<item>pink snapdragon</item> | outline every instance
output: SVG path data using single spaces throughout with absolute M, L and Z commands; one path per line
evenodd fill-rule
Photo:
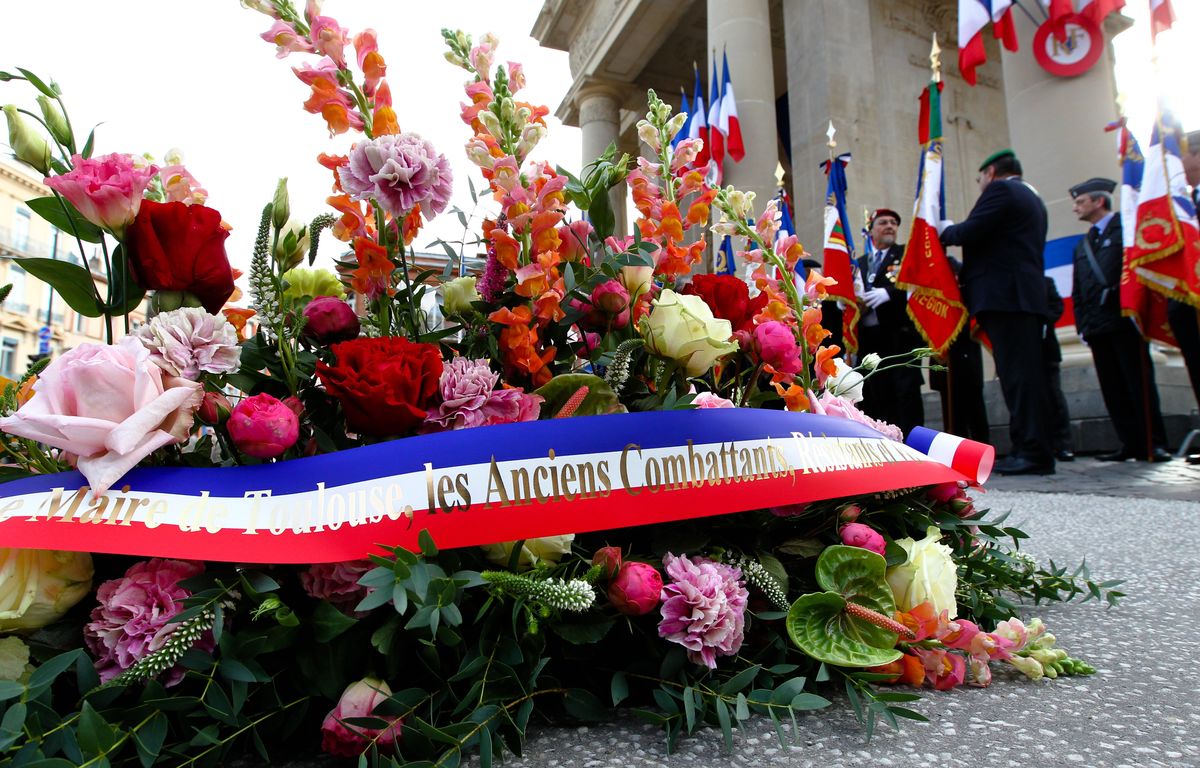
M 581 219 L 580 220 L 560 225 L 558 231 L 561 243 L 560 256 L 564 261 L 575 262 L 583 261 L 587 258 L 589 238 L 594 233 L 594 229 L 588 221 Z
M 310 53 L 315 51 L 311 42 L 306 38 L 298 34 L 293 24 L 278 19 L 268 30 L 260 35 L 262 39 L 277 46 L 276 57 L 282 59 L 292 53 L 301 52 Z
M 341 69 L 346 69 L 346 62 L 344 50 L 349 41 L 349 30 L 341 27 L 335 19 L 325 16 L 314 16 L 311 21 L 310 32 L 310 41 L 315 52 L 327 56 Z
M 119 238 L 138 213 L 147 185 L 159 170 L 156 166 L 144 164 L 131 155 L 114 153 L 96 158 L 84 159 L 79 154 L 72 157 L 73 170 L 65 174 L 45 178 L 45 184 L 65 197 L 88 221 L 109 231 Z
M 739 569 L 723 564 L 701 559 L 695 561 L 668 553 L 663 558 L 664 571 L 671 580 L 662 590 L 661 621 L 658 628 L 659 636 L 686 647 L 690 661 L 712 668 L 716 668 L 716 657 L 736 654 L 743 642 L 744 616 L 749 596 Z
M 150 653 L 163 647 L 178 626 L 169 620 L 184 609 L 183 601 L 192 594 L 179 583 L 196 575 L 204 570 L 202 563 L 156 558 L 133 564 L 122 577 L 102 583 L 95 594 L 99 605 L 92 610 L 89 623 L 83 627 L 84 642 L 94 657 L 101 682 L 109 681 Z M 208 631 L 195 644 L 204 651 L 211 651 L 216 647 L 212 634 Z M 175 685 L 183 678 L 183 668 L 175 667 L 167 673 L 166 686 Z

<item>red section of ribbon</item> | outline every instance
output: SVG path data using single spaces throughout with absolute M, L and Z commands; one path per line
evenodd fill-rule
M 186 531 L 170 524 L 149 528 L 139 523 L 123 524 L 16 518 L 3 522 L 3 546 L 17 548 L 45 548 L 103 553 L 251 563 L 310 563 L 348 561 L 379 552 L 378 545 L 397 546 L 417 552 L 419 531 L 427 528 L 439 548 L 446 549 L 562 534 L 598 531 L 689 519 L 962 480 L 964 475 L 933 461 L 912 461 L 855 469 L 806 473 L 799 470 L 782 477 L 682 488 L 675 490 L 617 487 L 604 497 L 568 501 L 524 502 L 507 505 L 477 503 L 465 509 L 448 512 L 415 511 L 411 520 L 407 517 L 356 526 L 342 524 L 338 529 L 299 533 L 288 529 L 277 534 L 263 528 L 252 534 L 240 530 Z

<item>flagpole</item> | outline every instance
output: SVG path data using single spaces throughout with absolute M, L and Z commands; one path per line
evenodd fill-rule
M 946 350 L 945 361 L 945 396 L 946 406 L 944 415 L 946 431 L 951 434 L 960 434 L 955 430 L 958 426 L 956 422 L 954 402 L 954 359 L 949 345 Z M 942 50 L 938 44 L 937 33 L 933 32 L 929 58 L 931 69 L 931 76 L 933 83 L 938 84 L 942 82 L 940 55 Z

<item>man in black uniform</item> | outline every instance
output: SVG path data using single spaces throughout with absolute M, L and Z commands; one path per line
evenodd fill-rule
M 1128 459 L 1165 461 L 1172 457 L 1165 449 L 1165 431 L 1148 346 L 1133 321 L 1121 314 L 1119 292 L 1123 256 L 1122 219 L 1112 211 L 1112 194 L 1117 182 L 1102 178 L 1092 178 L 1069 189 L 1075 215 L 1090 225 L 1087 233 L 1076 246 L 1073 258 L 1073 296 L 1076 328 L 1091 351 L 1104 402 L 1121 444 L 1120 450 L 1097 456 L 1100 461 L 1124 461 Z
M 1184 302 L 1172 300 L 1168 302 L 1168 318 L 1172 332 L 1179 346 L 1190 380 L 1196 401 L 1200 405 L 1200 311 L 1195 307 Z M 1187 147 L 1182 157 L 1187 183 L 1192 186 L 1192 196 L 1193 204 L 1200 205 L 1200 131 L 1191 131 L 1186 138 Z M 1186 458 L 1189 463 L 1200 464 L 1200 451 L 1196 451 Z
M 908 353 L 917 348 L 927 346 L 920 336 L 907 312 L 907 293 L 893 283 L 905 248 L 895 242 L 901 218 L 895 211 L 881 207 L 871 216 L 869 249 L 859 260 L 858 266 L 863 278 L 865 290 L 859 298 L 864 306 L 858 326 L 859 340 L 859 359 L 872 352 L 884 357 Z M 914 426 L 924 426 L 924 409 L 921 395 L 922 377 L 919 368 L 906 366 L 887 369 L 869 376 L 864 384 L 862 409 L 873 418 L 896 425 L 907 435 Z
M 963 246 L 963 265 L 960 280 L 966 306 L 990 341 L 1003 394 L 1010 416 L 1011 454 L 994 467 L 999 474 L 1054 474 L 1055 460 L 1050 432 L 1051 406 L 1042 352 L 1043 328 L 1048 313 L 1044 276 L 1043 252 L 1047 233 L 1047 209 L 1035 189 L 1021 178 L 1022 168 L 1012 149 L 993 153 L 980 167 L 980 197 L 966 220 L 941 232 L 943 246 Z

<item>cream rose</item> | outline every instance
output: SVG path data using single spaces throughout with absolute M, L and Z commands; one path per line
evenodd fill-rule
M 91 556 L 86 553 L 64 552 L 60 551 L 0 548 L 0 633 L 38 629 L 58 619 L 90 591 L 93 572 Z
M 523 569 L 531 567 L 541 560 L 555 565 L 562 556 L 570 552 L 574 534 L 525 539 L 518 560 L 517 567 Z M 504 542 L 481 546 L 488 560 L 501 566 L 506 566 L 510 561 L 515 542 Z
M 699 376 L 711 369 L 717 360 L 737 350 L 739 344 L 731 340 L 732 328 L 728 320 L 716 319 L 707 304 L 698 295 L 680 295 L 666 288 L 653 303 L 653 309 L 647 318 L 642 320 L 639 329 L 650 352 L 679 363 L 689 377 Z
M 950 547 L 939 543 L 941 532 L 937 527 L 932 526 L 927 529 L 926 537 L 919 541 L 906 537 L 895 542 L 907 552 L 907 562 L 887 569 L 887 580 L 892 589 L 899 610 L 908 611 L 926 601 L 932 602 L 935 612 L 948 610 L 950 619 L 957 616 L 956 596 L 957 572 Z
M 476 288 L 477 278 L 472 275 L 455 279 L 441 285 L 439 289 L 443 298 L 443 307 L 445 314 L 450 316 L 459 315 L 473 310 L 471 302 L 480 301 L 481 297 Z

